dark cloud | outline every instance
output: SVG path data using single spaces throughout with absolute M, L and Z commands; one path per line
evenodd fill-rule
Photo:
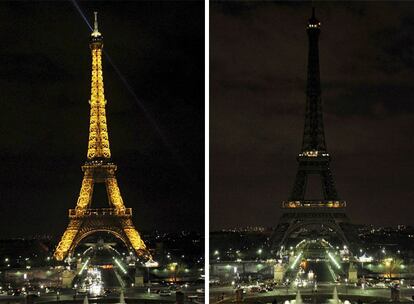
M 343 117 L 348 116 L 367 116 L 378 117 L 394 115 L 399 115 L 414 112 L 414 91 L 412 86 L 406 85 L 392 85 L 385 83 L 381 84 L 365 83 L 360 84 L 332 83 L 325 83 L 325 89 L 334 97 L 325 103 L 325 112 Z
M 385 56 L 380 57 L 379 63 L 389 72 L 395 73 L 405 69 L 414 69 L 414 61 L 413 57 L 414 53 L 414 39 L 411 34 L 414 29 L 414 23 L 410 17 L 404 17 L 399 25 L 400 26 L 390 27 L 376 33 L 373 36 L 374 43 L 377 43 L 383 50 Z
M 307 37 L 305 29 L 311 10 L 311 3 L 307 2 L 229 2 L 212 3 L 210 24 L 211 86 L 210 102 L 211 112 L 211 228 L 253 225 L 275 226 L 281 213 L 280 204 L 290 193 L 297 167 L 296 156 L 300 150 L 304 120 L 307 55 Z M 356 223 L 392 224 L 412 222 L 409 215 L 414 211 L 409 202 L 413 199 L 414 193 L 411 188 L 414 143 L 413 68 L 411 55 L 414 45 L 412 36 L 414 4 L 407 2 L 314 2 L 318 19 L 322 22 L 320 41 L 320 61 L 327 145 L 332 157 L 332 167 L 340 196 L 348 202 L 349 217 Z

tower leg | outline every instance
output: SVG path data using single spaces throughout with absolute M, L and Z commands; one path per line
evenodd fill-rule
M 147 258 L 151 258 L 151 257 L 146 247 L 146 246 L 137 230 L 135 228 L 130 218 L 126 219 L 121 220 L 121 222 L 122 228 L 126 235 L 131 245 L 138 255 L 141 256 L 143 255 L 149 257 Z
M 86 171 L 85 170 L 84 178 L 83 178 L 80 192 L 77 203 L 76 209 L 81 210 L 83 210 L 87 209 L 90 204 L 92 197 L 94 182 L 93 178 L 90 176 L 90 172 Z
M 330 170 L 328 169 L 329 170 L 325 170 L 320 173 L 321 175 L 324 192 L 325 198 L 336 200 L 338 199 L 338 195 L 336 189 L 334 181 L 333 176 Z
M 62 237 L 55 251 L 54 256 L 58 261 L 62 261 L 67 255 L 80 228 L 81 222 L 77 220 L 73 219 L 71 220 L 70 220 L 69 224 Z
M 125 208 L 123 200 L 118 186 L 117 181 L 115 177 L 110 177 L 106 179 L 106 185 L 108 196 L 112 205 L 119 211 L 121 211 L 125 210 Z
M 291 195 L 290 199 L 293 200 L 302 200 L 304 199 L 307 181 L 307 175 L 306 171 L 299 169 L 296 176 L 293 189 Z

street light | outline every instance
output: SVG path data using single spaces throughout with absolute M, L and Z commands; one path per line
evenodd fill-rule
M 148 261 L 144 264 L 147 269 L 147 274 L 148 284 L 151 285 L 150 277 L 150 273 L 149 268 L 158 267 L 159 265 L 159 263 L 155 261 L 151 260 Z
M 346 294 L 348 294 L 348 278 L 345 278 L 346 288 Z
M 289 278 L 287 278 L 286 281 L 286 292 L 288 295 L 289 291 Z
M 172 263 L 171 263 L 169 268 L 170 268 L 171 271 L 173 271 L 173 281 L 176 282 L 177 268 L 178 263 L 174 262 Z

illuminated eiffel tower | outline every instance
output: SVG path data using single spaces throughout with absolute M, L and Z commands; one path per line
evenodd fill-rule
M 125 207 L 117 182 L 115 174 L 117 166 L 110 161 L 111 154 L 110 150 L 105 107 L 106 103 L 104 92 L 102 65 L 103 36 L 98 30 L 97 13 L 95 12 L 94 30 L 91 35 L 90 46 L 92 58 L 92 76 L 91 85 L 89 138 L 87 160 L 82 168 L 84 175 L 76 208 L 69 210 L 69 224 L 61 239 L 53 256 L 60 261 L 71 255 L 79 243 L 86 237 L 96 232 L 108 232 L 114 235 L 119 239 L 129 248 L 133 249 L 137 255 L 145 259 L 151 259 L 151 256 L 132 221 L 132 209 Z M 105 183 L 110 208 L 91 209 L 93 190 L 95 183 Z
M 309 42 L 307 86 L 306 93 L 307 97 L 306 106 L 305 122 L 301 152 L 297 158 L 299 164 L 292 192 L 288 200 L 281 203 L 284 211 L 274 232 L 271 242 L 274 250 L 279 250 L 293 234 L 301 230 L 311 231 L 312 237 L 318 238 L 323 230 L 337 236 L 344 244 L 348 245 L 352 242 L 357 242 L 358 238 L 352 228 L 345 212 L 346 202 L 339 198 L 329 164 L 331 159 L 326 147 L 323 120 L 319 63 L 319 51 L 318 42 L 321 23 L 315 17 L 315 9 L 309 21 L 307 31 Z M 319 198 L 305 198 L 306 191 L 309 186 L 308 181 L 310 176 L 317 176 L 323 187 Z

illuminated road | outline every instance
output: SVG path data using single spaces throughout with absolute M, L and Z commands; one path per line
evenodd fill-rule
M 115 268 L 111 268 L 113 269 L 103 269 L 101 270 L 102 274 L 102 279 L 105 287 L 108 288 L 117 288 L 121 287 L 125 288 L 126 284 Z
M 131 283 L 133 283 L 133 278 L 127 277 L 127 267 L 122 259 L 122 256 L 112 247 L 110 243 L 105 243 L 101 240 L 96 243 L 88 243 L 89 248 L 82 253 L 84 261 L 78 275 L 76 282 L 78 288 L 87 285 L 88 273 L 90 269 L 94 269 L 100 273 L 100 285 L 107 289 L 131 287 Z
M 327 283 L 328 282 L 334 282 L 344 275 L 344 271 L 339 262 L 339 257 L 334 252 L 331 245 L 323 239 L 319 240 L 303 240 L 295 248 L 296 252 L 288 266 L 285 276 L 285 280 L 289 278 L 289 282 L 293 282 L 298 279 L 299 280 L 307 279 L 307 275 L 311 270 L 314 274 L 317 282 Z
M 135 287 L 133 288 L 127 288 L 124 294 L 126 299 L 143 300 L 150 302 L 169 302 L 174 303 L 177 299 L 174 291 L 170 296 L 161 295 L 157 293 L 148 293 L 148 287 Z M 59 291 L 59 296 L 57 296 L 56 292 L 45 294 L 41 294 L 41 296 L 35 299 L 36 303 L 58 302 L 63 301 L 84 300 L 85 295 L 78 294 L 75 299 L 75 291 L 71 289 L 67 289 Z M 196 285 L 185 288 L 185 286 L 181 291 L 184 293 L 185 297 L 194 297 L 198 296 L 199 300 L 203 296 L 197 292 L 197 289 L 204 288 L 204 285 Z M 6 296 L 0 295 L 0 303 L 3 302 L 14 303 L 19 302 L 23 303 L 25 296 Z M 117 290 L 104 297 L 100 297 L 97 299 L 114 299 L 119 300 L 120 295 L 120 291 Z M 163 290 L 168 289 L 165 287 L 153 287 L 152 290 Z
M 307 270 L 311 270 L 314 272 L 317 282 L 332 282 L 336 279 L 332 276 L 334 271 L 329 263 L 325 261 L 320 261 L 322 262 L 308 262 L 307 269 Z
M 390 298 L 390 288 L 367 288 L 363 290 L 359 287 L 329 284 L 319 284 L 317 295 L 323 297 L 332 298 L 334 288 L 336 285 L 340 300 L 352 298 L 355 299 L 361 298 L 362 299 L 369 297 L 388 302 Z M 282 299 L 287 296 L 293 299 L 297 292 L 296 288 L 279 287 L 272 291 L 263 293 L 257 293 L 247 292 L 244 296 L 246 302 L 249 301 L 259 303 L 271 303 L 274 298 Z M 210 303 L 214 303 L 221 302 L 221 298 L 224 294 L 225 301 L 223 302 L 228 303 L 235 300 L 235 289 L 229 285 L 225 287 L 210 287 Z M 405 301 L 412 302 L 412 297 L 414 294 L 414 289 L 402 288 L 401 291 L 401 299 Z M 313 296 L 312 288 L 299 288 L 300 291 L 304 298 Z

